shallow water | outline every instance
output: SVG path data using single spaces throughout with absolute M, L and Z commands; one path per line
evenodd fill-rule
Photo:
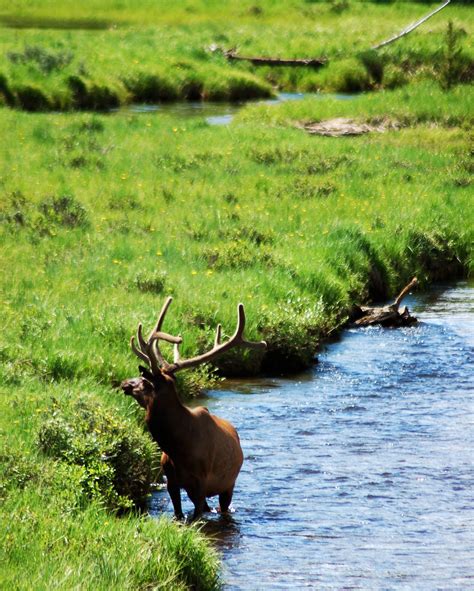
M 156 104 L 135 104 L 124 108 L 112 110 L 116 112 L 151 113 L 166 114 L 182 118 L 201 117 L 211 125 L 226 125 L 230 123 L 236 113 L 246 105 L 253 104 L 278 104 L 282 102 L 300 100 L 307 97 L 319 98 L 320 99 L 330 97 L 340 100 L 346 100 L 353 99 L 355 95 L 334 94 L 330 95 L 326 94 L 304 93 L 279 93 L 275 98 L 269 99 L 238 102 L 209 102 L 205 101 L 164 103 Z
M 326 347 L 313 371 L 294 379 L 232 384 L 232 389 L 212 393 L 205 403 L 212 411 L 232 421 L 239 430 L 246 459 L 232 500 L 234 512 L 228 519 L 211 514 L 204 527 L 222 553 L 226 589 L 474 589 L 473 430 L 474 287 L 461 284 L 453 288 L 440 288 L 405 301 L 422 321 L 416 326 L 399 330 L 374 328 L 345 331 L 341 340 Z M 173 511 L 165 491 L 154 494 L 152 512 Z M 191 513 L 192 504 L 186 499 L 184 509 Z

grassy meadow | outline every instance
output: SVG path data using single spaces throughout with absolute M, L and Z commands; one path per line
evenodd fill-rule
M 158 480 L 158 452 L 143 428 L 142 411 L 116 388 L 121 380 L 137 374 L 137 362 L 128 343 L 139 322 L 150 327 L 167 294 L 174 298 L 163 329 L 183 336 L 183 356 L 200 352 L 212 345 L 215 326 L 221 322 L 227 336 L 235 329 L 237 301 L 246 304 L 248 338 L 268 340 L 267 353 L 232 351 L 214 368 L 203 368 L 180 376 L 181 393 L 188 398 L 219 382 L 222 376 L 298 371 L 311 366 L 319 342 L 343 325 L 354 303 L 389 299 L 416 274 L 424 287 L 436 280 L 467 276 L 472 269 L 473 210 L 472 204 L 473 90 L 451 77 L 471 54 L 464 37 L 459 37 L 457 66 L 442 74 L 434 67 L 446 52 L 446 19 L 467 31 L 471 26 L 467 5 L 457 4 L 386 53 L 394 63 L 383 63 L 384 72 L 404 70 L 403 85 L 369 79 L 368 87 L 379 90 L 344 101 L 325 96 L 278 104 L 255 104 L 244 107 L 229 126 L 212 126 L 202 118 L 120 109 L 110 114 L 93 110 L 138 100 L 151 102 L 181 98 L 233 99 L 269 95 L 277 88 L 344 90 L 332 82 L 341 74 L 336 63 L 318 72 L 261 69 L 227 63 L 221 55 L 205 51 L 207 45 L 237 46 L 242 53 L 341 57 L 381 40 L 429 10 L 426 3 L 292 2 L 231 3 L 191 2 L 175 7 L 163 2 L 97 2 L 63 2 L 0 3 L 2 30 L 0 61 L 0 126 L 3 140 L 0 152 L 0 314 L 3 324 L 0 342 L 0 524 L 6 540 L 1 551 L 0 587 L 19 589 L 217 589 L 222 585 L 218 556 L 197 528 L 147 518 L 134 510 L 144 505 L 152 483 Z M 357 137 L 331 138 L 309 136 L 297 125 L 334 117 L 354 117 L 363 121 L 391 120 L 399 129 Z M 134 94 L 129 81 L 148 81 L 147 95 Z M 39 103 L 21 103 L 21 96 L 43 97 Z
M 81 3 L 59 2 L 0 2 L 0 24 L 4 25 L 0 42 L 0 103 L 32 111 L 106 109 L 129 103 L 183 100 L 241 100 L 269 96 L 276 90 L 355 92 L 384 88 L 395 88 L 417 80 L 433 79 L 471 82 L 474 70 L 472 45 L 468 41 L 473 28 L 469 5 L 454 3 L 411 35 L 377 52 L 369 51 L 373 45 L 388 38 L 428 12 L 435 4 L 412 2 L 378 3 L 340 0 L 315 2 L 296 0 L 289 2 L 227 2 L 224 8 L 216 2 L 177 3 L 148 1 L 141 3 L 88 0 Z M 236 48 L 239 54 L 290 58 L 325 57 L 329 63 L 322 69 L 256 66 L 245 62 L 228 62 L 221 50 Z M 448 19 L 453 23 L 452 45 L 446 40 Z

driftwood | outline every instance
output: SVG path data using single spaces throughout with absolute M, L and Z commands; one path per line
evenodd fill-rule
M 416 318 L 410 314 L 408 308 L 405 306 L 400 310 L 401 301 L 418 282 L 416 276 L 400 293 L 392 304 L 382 307 L 362 307 L 356 306 L 351 315 L 350 322 L 352 326 L 363 326 L 380 325 L 386 327 L 395 327 L 408 326 L 417 322 Z
M 243 56 L 238 54 L 235 48 L 227 50 L 224 50 L 213 43 L 208 49 L 212 52 L 219 50 L 228 60 L 243 61 L 248 61 L 257 66 L 262 65 L 270 66 L 307 67 L 318 69 L 328 64 L 329 60 L 325 57 L 313 58 L 299 58 L 289 59 L 273 57 L 257 56 Z M 378 50 L 388 45 L 409 34 L 450 4 L 450 0 L 445 0 L 441 5 L 420 19 L 412 23 L 406 27 L 401 32 L 378 44 L 371 47 L 372 50 Z
M 450 0 L 446 0 L 443 4 L 439 6 L 428 14 L 417 21 L 409 25 L 398 34 L 372 47 L 371 49 L 376 50 L 380 49 L 390 44 L 407 35 L 417 28 L 429 19 L 442 10 L 450 3 Z
M 393 129 L 398 129 L 399 125 L 395 122 L 388 119 L 382 120 L 376 123 L 367 123 L 358 121 L 353 119 L 343 118 L 337 118 L 318 122 L 299 123 L 297 126 L 308 132 L 309 134 L 333 137 L 352 136 L 362 135 L 371 132 L 377 132 L 381 133 Z
M 224 56 L 229 60 L 250 61 L 253 65 L 280 66 L 284 66 L 295 67 L 302 66 L 314 68 L 319 68 L 325 65 L 327 62 L 327 58 L 297 58 L 291 59 L 267 57 L 252 56 L 244 56 L 238 55 L 236 51 L 233 48 L 232 50 L 224 51 Z

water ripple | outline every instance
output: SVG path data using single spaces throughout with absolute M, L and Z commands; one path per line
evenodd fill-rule
M 472 386 L 474 371 L 474 288 L 463 284 L 412 299 L 408 304 L 422 320 L 418 326 L 400 330 L 372 329 L 347 331 L 340 341 L 329 346 L 312 372 L 296 381 L 282 380 L 260 390 L 256 384 L 239 391 L 213 392 L 205 404 L 237 425 L 246 457 L 237 483 L 230 522 L 218 515 L 210 516 L 204 527 L 222 553 L 227 590 L 345 589 L 472 589 L 474 581 L 474 528 L 472 450 L 474 440 Z M 172 510 L 164 492 L 156 493 L 156 512 Z M 187 511 L 193 509 L 187 500 Z

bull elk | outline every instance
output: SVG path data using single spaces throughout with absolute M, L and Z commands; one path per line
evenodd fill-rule
M 131 338 L 131 347 L 136 356 L 148 366 L 139 366 L 141 377 L 126 380 L 120 384 L 124 393 L 133 397 L 146 411 L 145 421 L 152 436 L 162 450 L 161 465 L 167 479 L 167 489 L 172 501 L 176 518 L 182 519 L 181 489 L 185 490 L 194 505 L 193 520 L 209 509 L 206 498 L 219 495 L 220 512 L 226 512 L 231 502 L 235 483 L 243 462 L 243 455 L 237 430 L 228 421 L 213 415 L 205 407 L 189 408 L 181 402 L 177 391 L 175 376 L 176 372 L 210 362 L 232 347 L 240 346 L 255 349 L 266 348 L 266 342 L 251 342 L 244 339 L 245 317 L 243 304 L 238 304 L 238 316 L 236 332 L 227 341 L 221 342 L 221 324 L 217 326 L 213 348 L 204 354 L 188 359 L 180 359 L 179 347 L 183 338 L 165 333 L 161 330 L 165 316 L 172 299 L 168 297 L 147 340 L 143 337 L 142 324 L 138 325 L 137 338 Z M 174 358 L 172 364 L 165 360 L 159 346 L 160 340 L 174 344 Z

